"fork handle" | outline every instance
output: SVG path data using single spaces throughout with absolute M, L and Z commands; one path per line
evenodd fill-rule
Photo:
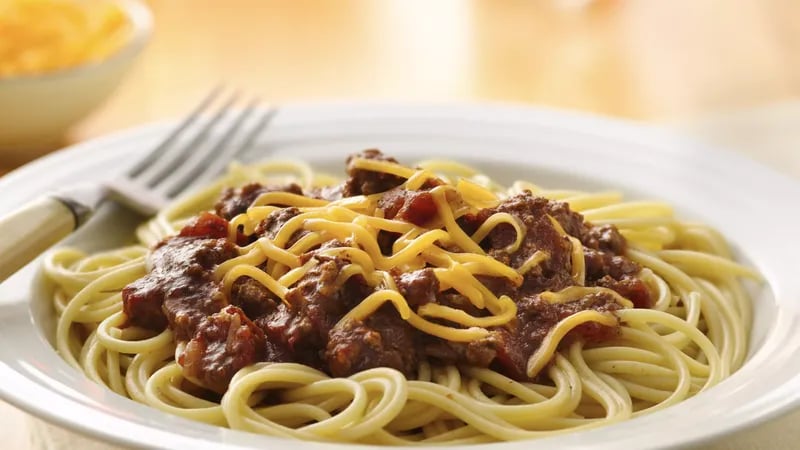
M 35 200 L 21 208 L 0 219 L 0 283 L 4 280 L 75 230 L 88 214 L 87 208 L 77 203 L 51 196 L 47 196 Z

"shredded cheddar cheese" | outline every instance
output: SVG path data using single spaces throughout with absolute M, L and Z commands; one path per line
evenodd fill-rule
M 0 0 L 0 78 L 43 74 L 103 60 L 121 48 L 130 35 L 131 25 L 124 13 L 117 4 L 99 0 Z

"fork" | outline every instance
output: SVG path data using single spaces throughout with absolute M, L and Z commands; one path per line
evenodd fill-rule
M 216 112 L 204 121 L 206 113 L 221 96 L 223 89 L 219 86 L 205 96 L 193 110 L 154 148 L 122 176 L 110 181 L 75 187 L 52 193 L 33 201 L 0 219 L 0 282 L 5 280 L 36 257 L 86 223 L 95 211 L 104 203 L 113 202 L 146 218 L 153 215 L 172 199 L 208 182 L 223 171 L 229 162 L 246 150 L 272 119 L 277 111 L 273 108 L 264 110 L 258 108 L 258 100 L 252 99 L 230 119 L 226 121 L 239 97 L 237 93 L 226 95 Z M 256 121 L 252 126 L 244 127 L 247 121 Z M 186 144 L 179 141 L 188 138 Z M 239 143 L 233 143 L 239 137 Z

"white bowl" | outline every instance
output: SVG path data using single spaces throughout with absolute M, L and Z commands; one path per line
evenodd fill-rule
M 800 220 L 800 211 L 792 206 L 800 196 L 800 183 L 738 155 L 709 148 L 637 124 L 520 107 L 474 106 L 405 106 L 336 105 L 285 107 L 246 158 L 251 159 L 272 155 L 302 159 L 327 170 L 340 171 L 345 153 L 376 146 L 406 162 L 435 156 L 468 161 L 505 182 L 516 177 L 534 180 L 543 186 L 585 189 L 619 189 L 630 197 L 662 199 L 676 205 L 678 214 L 716 226 L 734 245 L 738 255 L 761 272 L 767 283 L 754 291 L 755 314 L 748 359 L 742 368 L 714 388 L 669 408 L 606 427 L 531 441 L 479 445 L 479 450 L 585 449 L 632 449 L 693 447 L 773 419 L 800 406 L 800 281 L 797 260 L 800 242 L 792 237 Z M 324 450 L 346 450 L 353 446 L 290 441 L 215 427 L 173 416 L 119 396 L 92 382 L 58 357 L 48 341 L 54 330 L 52 307 L 46 298 L 31 288 L 37 268 L 29 267 L 0 287 L 0 398 L 61 427 L 110 443 L 140 447 L 208 449 L 254 447 L 290 450 L 300 447 Z M 0 196 L 0 214 L 7 212 L 26 200 L 56 186 L 117 176 L 131 162 L 166 135 L 171 124 L 148 126 L 89 142 L 49 156 L 0 179 L 0 192 L 14 194 Z M 107 229 L 76 240 L 91 248 L 126 237 Z M 786 429 L 786 433 L 798 438 L 800 430 Z M 385 450 L 385 447 L 358 446 L 362 449 Z
M 70 127 L 86 116 L 109 96 L 119 83 L 147 42 L 152 31 L 152 16 L 147 6 L 136 0 L 113 0 L 119 5 L 131 24 L 132 32 L 126 43 L 114 53 L 103 60 L 45 74 L 0 79 L 0 157 L 6 162 L 14 163 L 32 159 L 36 151 L 59 140 Z

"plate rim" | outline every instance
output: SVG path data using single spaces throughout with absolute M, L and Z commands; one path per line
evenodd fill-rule
M 365 113 L 371 111 L 383 114 L 391 118 L 394 113 L 400 116 L 417 113 L 426 118 L 454 118 L 462 121 L 464 116 L 485 116 L 495 120 L 499 116 L 507 120 L 518 114 L 517 125 L 532 122 L 545 126 L 550 125 L 588 135 L 597 135 L 613 140 L 634 144 L 643 140 L 662 139 L 680 148 L 688 146 L 707 152 L 715 157 L 746 165 L 761 173 L 774 177 L 777 183 L 793 186 L 794 191 L 800 194 L 800 184 L 788 176 L 744 156 L 703 145 L 659 128 L 633 122 L 574 112 L 558 111 L 521 105 L 493 104 L 400 104 L 380 102 L 325 102 L 327 103 L 293 104 L 285 108 L 299 114 L 323 111 L 323 115 L 332 111 Z M 0 179 L 0 190 L 36 173 L 44 171 L 84 154 L 88 154 L 115 143 L 133 140 L 149 134 L 164 133 L 174 121 L 161 121 L 120 131 L 68 147 L 9 173 Z M 93 437 L 124 444 L 142 443 L 131 438 L 125 439 L 110 431 L 87 427 L 76 427 L 76 421 L 54 414 L 43 414 L 57 424 Z M 774 409 L 745 424 L 751 427 L 767 421 L 793 408 L 797 404 L 787 401 L 780 407 Z M 36 408 L 0 388 L 0 397 L 12 404 L 41 417 L 43 408 Z M 735 427 L 720 427 L 714 434 L 677 442 L 678 446 L 706 441 L 725 433 L 741 430 Z M 7 367 L 0 363 L 0 373 L 5 372 Z M 3 306 L 0 301 L 0 314 Z M 546 439 L 531 442 L 544 442 Z

